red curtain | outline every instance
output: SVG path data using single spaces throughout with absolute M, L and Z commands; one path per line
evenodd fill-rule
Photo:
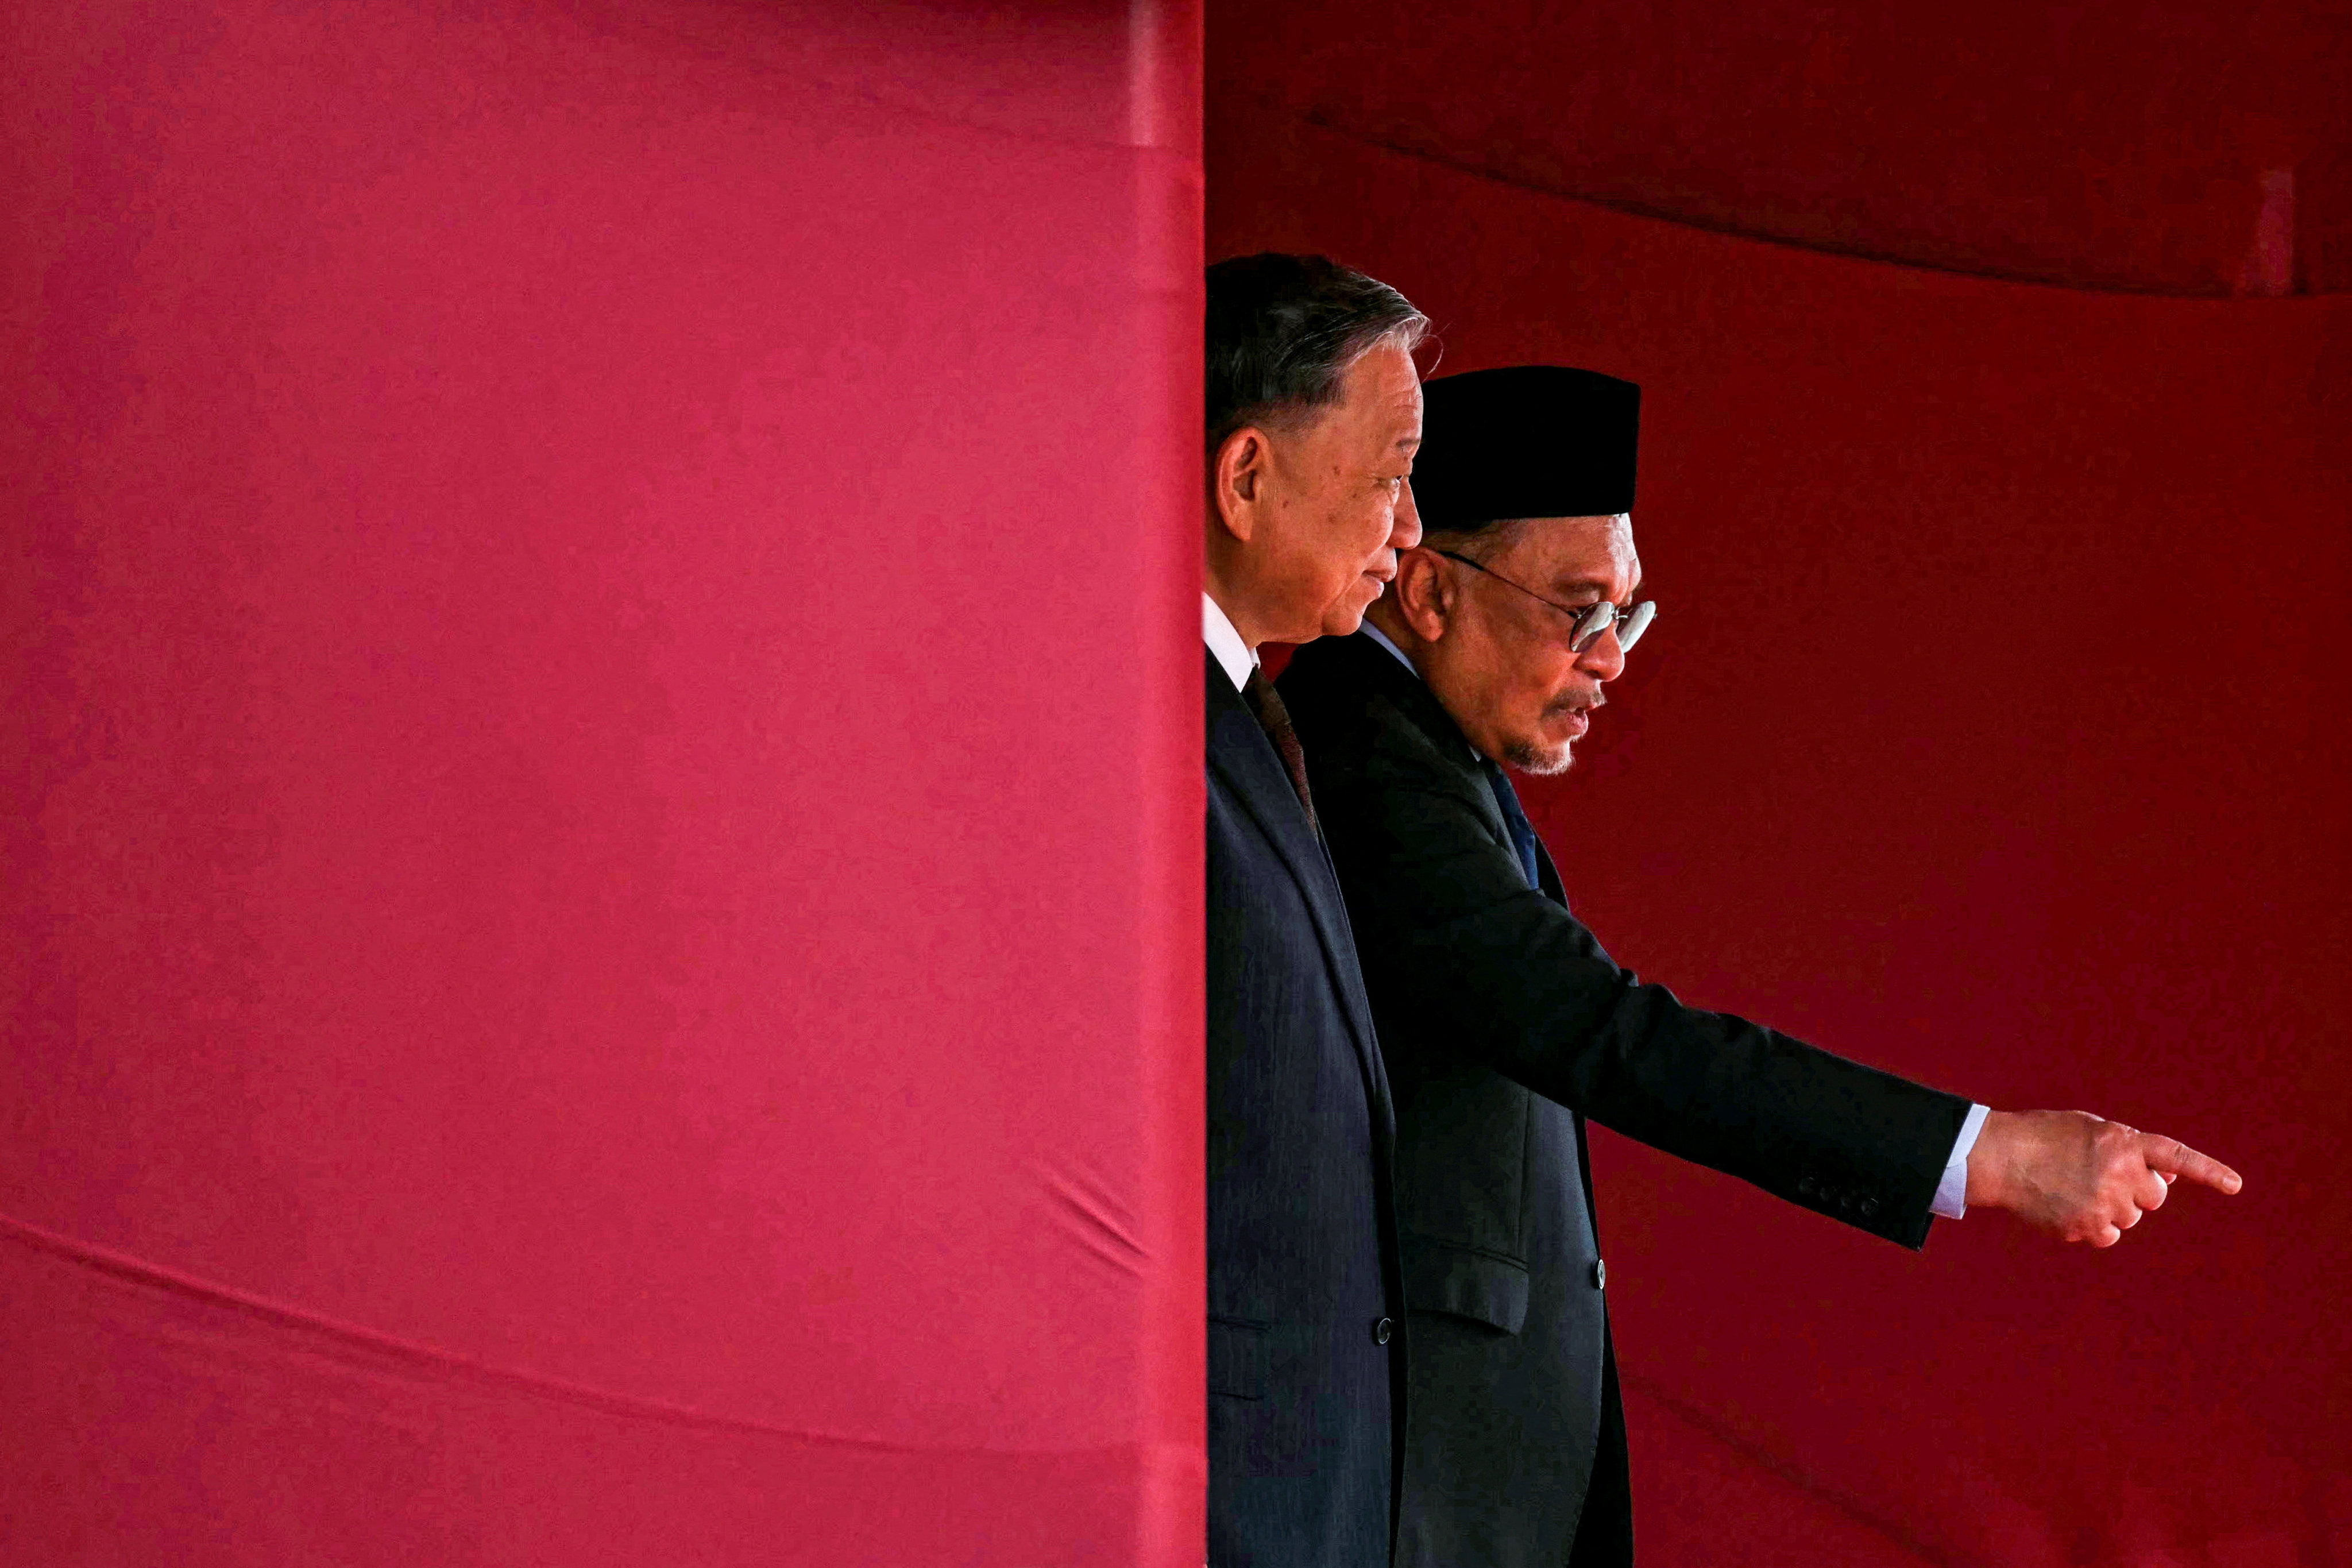
M 1198 16 L 1186 5 L 488 4 L 121 4 L 9 8 L 0 372 L 4 873 L 0 896 L 0 1558 L 10 1563 L 1198 1563 L 1202 1536 L 1198 492 Z
M 1639 5 L 1494 0 L 1445 16 L 1382 0 L 1235 1 L 1211 15 L 1213 120 L 1233 104 L 1266 103 L 1356 138 L 1537 190 L 1817 248 L 1985 275 L 2126 291 L 2235 297 L 2352 290 L 2352 11 L 2333 0 L 1981 0 L 1959 7 L 1885 4 L 1882 0 L 1645 0 Z
M 1187 5 L 276 4 L 97 5 L 5 20 L 2 642 L 0 1555 L 11 1563 L 1196 1562 L 1200 1537 L 1197 552 L 1198 18 Z M 1409 53 L 1368 13 L 1342 30 L 1362 68 L 1219 30 L 1210 249 L 1327 248 L 1397 282 L 1441 318 L 1449 368 L 1551 358 L 1648 386 L 1642 542 L 1664 611 L 1577 775 L 1528 795 L 1582 910 L 1622 956 L 1686 992 L 2000 1104 L 2075 1103 L 2182 1135 L 2246 1171 L 2240 1199 L 2187 1194 L 2111 1255 L 2061 1250 L 1979 1215 L 1912 1258 L 1612 1141 L 1597 1150 L 1647 1551 L 1655 1561 L 2315 1565 L 2352 1560 L 2344 1258 L 2346 833 L 2347 319 L 2341 299 L 2206 302 L 2084 294 L 1818 257 L 1559 200 L 1557 112 L 1616 123 L 1540 70 L 1497 77 L 1459 27 Z M 1622 145 L 1786 150 L 1694 171 L 1619 158 L 1601 198 L 1812 243 L 2078 281 L 2227 294 L 2335 287 L 2326 55 L 2262 8 L 2202 46 L 2227 102 L 2275 113 L 2229 144 L 2245 179 L 2190 202 L 2077 102 L 2104 245 L 2068 254 L 2063 220 L 1917 228 L 1918 163 L 1857 159 L 1820 235 L 1798 169 L 1842 127 L 1723 108 L 1773 70 L 1625 48 L 1642 101 L 1682 107 Z M 1904 51 L 1825 23 L 1800 73 L 1817 109 Z M 2005 132 L 1962 214 L 1993 212 L 2041 143 Z M 1493 107 L 1483 144 L 1431 100 Z M 2277 257 L 2279 168 L 2303 238 Z
M 2243 1170 L 2242 1196 L 2187 1191 L 2111 1252 L 2063 1248 L 1991 1214 L 1943 1223 L 1917 1258 L 1604 1134 L 1595 1142 L 1598 1205 L 1627 1392 L 1645 1563 L 2275 1565 L 2352 1563 L 2352 1363 L 2346 1347 L 2352 1070 L 2345 1066 L 2347 708 L 2352 708 L 2352 305 L 2342 298 L 2204 301 L 2081 292 L 1853 260 L 1620 214 L 1369 143 L 1257 93 L 1232 28 L 1212 18 L 1209 250 L 1324 249 L 1400 286 L 1438 321 L 1445 371 L 1537 360 L 1592 367 L 1645 386 L 1639 542 L 1660 614 L 1572 774 L 1525 787 L 1578 909 L 1622 959 L 1683 993 L 2001 1107 L 2076 1106 L 2177 1135 Z

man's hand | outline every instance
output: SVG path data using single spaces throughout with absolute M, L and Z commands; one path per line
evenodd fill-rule
M 2143 1132 L 2081 1111 L 2035 1111 L 2013 1113 L 1990 1112 L 1969 1158 L 1966 1203 L 2010 1209 L 2028 1223 L 2068 1242 L 2082 1241 L 2101 1247 L 2114 1245 L 2144 1214 L 2163 1205 L 2171 1183 L 2179 1175 L 2231 1194 L 2243 1184 L 2236 1172 L 2170 1138 Z

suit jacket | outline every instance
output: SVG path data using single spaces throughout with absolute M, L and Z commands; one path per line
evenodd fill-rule
M 1302 648 L 1278 684 L 1308 758 L 1311 791 L 1366 953 L 1370 994 L 1398 1102 L 1397 1197 L 1415 1349 L 1398 1563 L 1444 1566 L 1631 1562 L 1630 1492 L 1583 1138 L 1582 1117 L 1915 1248 L 1924 1243 L 1935 1191 L 1969 1103 L 1841 1058 L 1740 1018 L 1691 1008 L 1618 966 L 1568 910 L 1556 869 L 1538 845 L 1539 886 L 1531 889 L 1485 768 L 1432 691 L 1390 652 L 1361 634 Z
M 1391 1555 L 1403 1396 L 1404 1321 L 1391 1190 L 1394 1117 L 1345 907 L 1332 868 L 1271 743 L 1213 655 L 1207 658 L 1208 1331 L 1210 1560 L 1218 1568 L 1382 1568 Z

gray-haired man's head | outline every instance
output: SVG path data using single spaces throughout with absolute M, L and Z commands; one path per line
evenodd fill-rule
M 1269 253 L 1218 263 L 1207 274 L 1206 404 L 1209 495 L 1206 570 L 1210 592 L 1247 642 L 1295 642 L 1353 631 L 1396 570 L 1396 552 L 1420 538 L 1408 480 L 1420 434 L 1421 395 L 1412 353 L 1428 330 L 1428 321 L 1393 288 L 1323 258 Z

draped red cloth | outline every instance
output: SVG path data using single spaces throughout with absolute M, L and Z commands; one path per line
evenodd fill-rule
M 1211 16 L 1209 250 L 1323 249 L 1399 286 L 1437 320 L 1445 371 L 1532 361 L 1586 365 L 1644 385 L 1637 542 L 1660 614 L 1568 776 L 1519 783 L 1579 910 L 1620 958 L 1699 1004 L 1735 1010 L 1999 1107 L 2077 1106 L 2180 1137 L 2244 1172 L 2241 1197 L 2186 1190 L 2110 1253 L 2057 1247 L 1992 1214 L 1942 1223 L 1916 1258 L 1602 1132 L 1594 1140 L 1598 1207 L 1626 1392 L 1644 1563 L 2326 1567 L 2352 1560 L 2352 1360 L 2340 1320 L 2352 1290 L 2347 1056 L 2347 709 L 2352 709 L 2352 301 L 2336 297 L 2204 301 L 2088 292 L 1853 259 L 1615 212 L 1370 142 L 1340 122 L 1397 103 L 1336 89 L 1310 114 L 1257 93 L 1228 19 Z M 1672 97 L 1659 55 L 1622 66 Z
M 2240 298 L 2352 289 L 2352 11 L 2331 0 L 1983 0 L 1963 6 L 1889 5 L 1878 0 L 1645 0 L 1639 5 L 1497 0 L 1443 16 L 1390 0 L 1227 0 L 1210 15 L 1212 123 L 1251 103 L 1275 106 L 1346 136 L 1524 187 L 1727 232 L 1943 269 L 2109 290 Z
M 1202 1537 L 1198 514 L 1201 19 L 1190 5 L 499 0 L 479 6 L 99 1 L 5 12 L 0 395 L 0 1561 L 13 1563 L 1197 1563 Z M 1782 23 L 1712 7 L 1417 13 L 1299 4 L 1211 19 L 1209 249 L 1325 248 L 1398 283 L 1440 319 L 1448 369 L 1548 358 L 1646 384 L 1641 538 L 1662 615 L 1573 776 L 1525 792 L 1583 911 L 1621 955 L 1686 993 L 1999 1104 L 2075 1103 L 2181 1135 L 2245 1170 L 2242 1197 L 2188 1193 L 2110 1255 L 2063 1250 L 1975 1215 L 1912 1257 L 1603 1137 L 1595 1152 L 1647 1562 L 2310 1567 L 2352 1562 L 2346 1348 L 2345 816 L 2351 327 L 2340 295 L 2346 277 L 2341 17 L 2324 7 L 2168 5 L 1923 20 L 1841 3 Z
M 1184 5 L 1070 5 L 1021 17 L 976 5 L 112 3 L 8 11 L 7 242 L 0 247 L 0 1562 L 61 1563 L 1198 1563 L 1202 1532 L 1198 618 L 1198 16 Z

